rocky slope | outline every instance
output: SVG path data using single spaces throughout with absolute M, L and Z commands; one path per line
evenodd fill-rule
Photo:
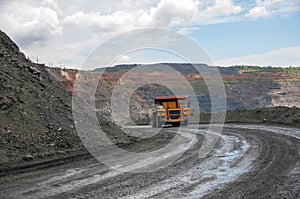
M 225 86 L 227 103 L 226 110 L 250 110 L 258 108 L 282 106 L 289 107 L 300 107 L 300 67 L 288 68 L 260 67 L 235 66 L 226 68 L 222 67 L 217 67 L 220 72 Z M 109 117 L 110 113 L 110 102 L 111 94 L 115 86 L 121 83 L 119 80 L 124 74 L 138 65 L 120 65 L 105 69 L 96 69 L 96 71 L 104 71 L 103 75 L 99 78 L 99 83 L 97 91 L 95 95 L 97 104 L 102 112 Z M 146 117 L 147 111 L 153 102 L 154 98 L 159 95 L 172 95 L 173 93 L 168 89 L 156 84 L 143 85 L 143 86 L 136 90 L 134 95 L 130 98 L 131 116 L 136 123 L 146 123 L 150 119 Z M 180 72 L 188 81 L 193 88 L 197 97 L 202 112 L 210 112 L 211 103 L 210 100 L 210 94 L 204 81 L 202 75 L 198 73 L 190 64 L 165 64 Z M 61 86 L 65 87 L 67 91 L 71 91 L 72 85 L 76 71 L 67 69 L 63 70 L 55 68 L 47 68 L 48 72 L 55 77 L 57 81 L 61 82 Z M 153 70 L 153 75 L 158 79 L 168 80 L 171 84 L 176 85 L 183 90 L 185 90 L 185 85 L 183 85 L 167 73 L 162 72 L 158 73 Z M 92 81 L 88 77 L 83 84 L 87 85 Z M 129 83 L 136 78 L 144 78 L 132 76 L 128 81 Z M 125 117 L 120 115 L 120 118 L 115 120 L 121 120 Z M 201 67 L 210 67 L 202 64 Z M 93 73 L 93 71 L 88 71 L 85 73 Z M 151 64 L 146 67 L 152 67 Z
M 289 125 L 293 126 L 300 127 L 300 108 L 292 107 L 285 107 L 281 106 L 279 107 L 274 107 L 258 108 L 250 110 L 231 110 L 226 112 L 226 117 L 225 122 L 228 123 L 233 123 L 254 124 L 266 124 L 285 125 Z M 209 123 L 211 118 L 211 114 L 212 113 L 204 112 L 200 114 L 200 123 Z M 191 120 L 193 119 L 191 116 Z
M 53 77 L 49 75 L 44 65 L 35 64 L 28 60 L 11 39 L 4 33 L 0 30 L 0 129 L 0 163 L 12 162 L 24 160 L 34 160 L 48 156 L 53 156 L 76 150 L 81 150 L 84 148 L 79 138 L 73 122 L 71 103 L 71 97 Z M 129 142 L 130 140 L 117 126 L 101 119 L 98 121 L 103 125 L 105 130 L 110 133 L 114 142 L 119 143 Z M 118 135 L 118 139 L 114 139 L 115 135 Z

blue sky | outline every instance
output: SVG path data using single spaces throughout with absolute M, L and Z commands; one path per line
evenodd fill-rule
M 299 32 L 300 34 L 300 15 L 295 15 L 292 17 L 285 18 L 281 17 L 276 17 L 252 21 L 242 21 L 220 24 L 203 26 L 200 30 L 195 31 L 188 36 L 194 38 L 206 48 L 215 59 L 222 59 L 233 56 L 244 56 L 250 54 L 261 53 L 267 51 L 275 50 L 279 48 L 296 46 L 300 46 Z
M 0 0 L 0 29 L 8 34 L 20 47 L 23 52 L 34 61 L 37 57 L 40 62 L 53 66 L 62 66 L 70 68 L 79 68 L 95 48 L 108 39 L 125 32 L 141 28 L 156 27 L 171 30 L 190 38 L 203 47 L 215 64 L 227 66 L 239 64 L 268 66 L 266 65 L 281 66 L 300 66 L 300 41 L 299 37 L 300 27 L 300 1 L 296 0 L 171 0 L 89 0 L 85 1 L 57 0 L 26 0 L 22 1 L 12 0 Z M 116 63 L 132 63 L 175 62 L 182 61 L 176 56 L 160 51 L 142 50 L 131 54 L 119 55 Z
M 257 20 L 248 20 L 218 24 L 204 26 L 199 29 L 192 32 L 192 33 L 188 35 L 196 40 L 204 47 L 214 60 L 221 60 L 233 57 L 238 57 L 262 53 L 284 48 L 300 46 L 300 14 L 294 14 L 287 17 L 276 16 Z

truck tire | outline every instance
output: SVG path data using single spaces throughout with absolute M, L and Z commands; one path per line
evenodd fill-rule
M 158 119 L 156 121 L 158 122 L 156 123 L 158 128 L 162 128 L 163 123 L 162 122 L 160 117 L 159 116 L 155 117 Z
M 172 123 L 172 127 L 179 127 L 180 126 L 180 122 L 175 122 L 177 123 Z
M 152 124 L 152 128 L 157 128 L 157 118 L 156 120 L 157 117 L 155 113 L 152 113 L 152 117 L 151 120 Z

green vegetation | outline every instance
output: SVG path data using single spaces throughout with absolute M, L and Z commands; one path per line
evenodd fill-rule
M 294 66 L 284 67 L 276 67 L 268 66 L 264 67 L 254 66 L 237 65 L 235 65 L 237 66 L 232 66 L 232 69 L 236 72 L 242 71 L 247 73 L 248 72 L 273 72 L 290 73 L 295 73 L 293 72 L 299 73 L 300 71 L 300 66 L 292 67 Z
M 126 66 L 125 65 L 124 70 L 130 70 L 136 67 L 137 66 L 139 66 L 137 64 L 133 64 L 131 65 Z

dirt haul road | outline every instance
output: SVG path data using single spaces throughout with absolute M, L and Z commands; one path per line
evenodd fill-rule
M 175 161 L 170 165 L 151 172 L 143 173 L 124 172 L 113 170 L 91 157 L 82 158 L 78 160 L 28 172 L 6 175 L 2 176 L 0 180 L 0 198 L 299 198 L 300 188 L 300 128 L 253 125 L 237 125 L 231 124 L 224 127 L 222 135 L 208 130 L 206 125 L 192 126 L 181 129 L 179 138 L 172 149 L 172 153 L 164 152 L 156 154 L 155 161 L 147 161 L 139 160 L 142 167 L 150 167 L 180 152 L 185 143 L 189 143 L 189 148 Z M 148 151 L 157 151 L 173 138 L 178 128 L 164 128 L 163 132 L 151 139 L 146 139 L 123 148 L 129 151 L 143 152 Z M 149 127 L 126 127 L 146 134 L 154 130 Z M 203 157 L 202 146 L 208 146 L 215 142 L 213 150 Z

